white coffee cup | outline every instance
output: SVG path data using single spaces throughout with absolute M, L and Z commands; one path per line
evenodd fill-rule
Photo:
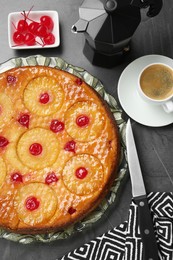
M 140 73 L 138 79 L 138 91 L 143 100 L 144 100 L 149 103 L 155 105 L 161 105 L 165 111 L 166 112 L 168 113 L 173 112 L 173 68 L 165 64 L 161 63 L 153 63 L 143 68 L 143 69 Z

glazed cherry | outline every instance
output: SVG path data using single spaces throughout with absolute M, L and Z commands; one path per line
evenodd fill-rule
M 24 43 L 29 46 L 35 45 L 36 41 L 34 35 L 28 32 L 28 34 L 27 32 L 24 39 Z
M 31 211 L 35 210 L 39 207 L 40 203 L 38 199 L 36 197 L 32 196 L 30 197 L 28 197 L 25 202 L 25 206 L 27 210 Z
M 90 121 L 88 116 L 84 115 L 79 115 L 76 119 L 76 124 L 80 127 L 87 127 L 85 126 L 89 125 L 89 121 Z
M 7 77 L 7 82 L 10 84 L 16 83 L 17 80 L 15 76 L 9 75 Z
M 35 22 L 31 22 L 28 27 L 28 31 L 34 35 L 36 35 L 36 32 L 39 25 L 39 23 Z
M 52 20 L 50 16 L 48 16 L 44 15 L 46 16 L 41 16 L 40 20 L 41 24 L 45 26 L 45 28 L 46 26 L 48 30 L 51 31 L 52 31 L 52 30 L 54 26 L 53 20 Z
M 30 116 L 27 114 L 23 114 L 23 116 L 22 114 L 18 120 L 19 123 L 23 126 L 27 128 L 29 128 L 29 124 Z
M 11 176 L 11 181 L 15 182 L 16 183 L 22 183 L 23 182 L 23 178 L 21 174 L 17 172 L 15 174 L 14 172 Z
M 49 45 L 56 43 L 55 42 L 55 36 L 51 33 L 49 33 L 45 38 L 44 36 L 43 42 L 44 40 L 44 44 Z
M 78 86 L 82 85 L 83 82 L 81 78 L 77 78 L 76 81 L 75 81 Z
M 30 153 L 35 156 L 37 156 L 41 154 L 43 149 L 41 144 L 37 143 L 33 143 L 29 148 Z
M 56 119 L 54 119 L 53 121 L 52 119 L 50 126 L 50 130 L 55 133 L 56 133 L 60 132 L 64 130 L 64 123 Z
M 28 29 L 28 24 L 26 20 L 19 20 L 18 24 L 17 25 L 17 31 L 21 33 L 23 33 L 27 31 Z
M 87 176 L 88 172 L 86 168 L 84 167 L 80 167 L 76 170 L 75 174 L 77 178 L 82 179 L 83 179 Z
M 49 185 L 50 184 L 54 182 L 57 182 L 59 180 L 55 173 L 53 172 L 51 173 L 50 173 L 46 176 L 45 181 L 45 183 Z
M 68 213 L 71 215 L 75 213 L 76 211 L 76 209 L 72 207 L 71 206 L 68 210 Z
M 5 137 L 1 136 L 0 137 L 0 147 L 2 147 L 2 148 L 7 146 L 9 143 L 9 142 Z
M 39 25 L 36 30 L 36 35 L 40 37 L 46 37 L 48 35 L 48 31 L 46 27 L 44 25 L 40 24 Z
M 21 33 L 17 31 L 15 33 L 14 31 L 13 38 L 14 43 L 18 44 L 19 45 L 23 44 L 25 39 L 24 35 Z
M 49 94 L 46 92 L 42 94 L 41 94 L 39 98 L 39 102 L 43 104 L 47 104 L 49 102 L 50 98 Z
M 76 142 L 72 140 L 72 141 L 67 142 L 64 147 L 64 149 L 65 151 L 74 152 L 75 154 Z

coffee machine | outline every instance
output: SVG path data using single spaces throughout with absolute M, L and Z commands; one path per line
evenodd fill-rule
M 83 33 L 85 39 L 85 43 L 83 51 L 84 55 L 94 64 L 100 66 L 108 67 L 112 67 L 120 63 L 130 50 L 130 42 L 133 35 L 135 31 L 139 25 L 141 21 L 141 14 L 140 10 L 143 8 L 148 8 L 147 15 L 148 17 L 152 17 L 158 14 L 162 7 L 162 0 L 84 0 L 82 4 L 79 8 L 79 19 L 72 27 L 72 33 Z

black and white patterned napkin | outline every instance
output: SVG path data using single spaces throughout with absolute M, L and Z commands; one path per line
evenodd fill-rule
M 83 259 L 92 260 L 142 260 L 143 244 L 141 240 L 140 232 L 139 227 L 137 223 L 138 209 L 136 205 L 132 199 L 129 211 L 128 221 L 126 221 L 115 228 L 102 235 L 78 248 L 64 256 L 58 260 L 85 260 Z M 173 260 L 173 192 L 162 192 L 164 193 L 156 192 L 152 192 L 147 195 L 150 209 L 153 220 L 155 233 L 157 241 L 159 252 L 159 256 L 160 260 Z

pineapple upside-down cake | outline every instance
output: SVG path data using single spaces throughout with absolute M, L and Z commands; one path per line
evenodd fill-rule
M 58 230 L 81 219 L 98 205 L 108 191 L 116 176 L 116 172 L 119 161 L 119 140 L 116 124 L 108 107 L 98 94 L 81 79 L 67 72 L 44 66 L 28 66 L 9 70 L 0 74 L 0 227 L 19 233 L 43 233 Z

